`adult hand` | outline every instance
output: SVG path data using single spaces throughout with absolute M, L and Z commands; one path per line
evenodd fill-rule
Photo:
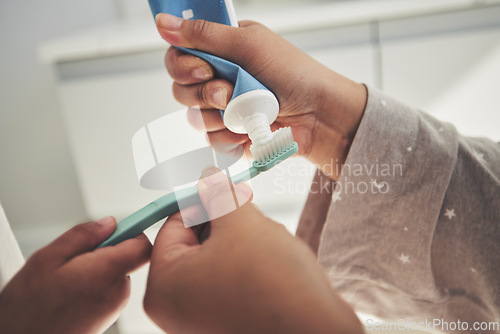
M 251 197 L 251 190 L 244 184 L 234 185 L 234 195 L 230 189 L 227 177 L 219 172 L 200 180 L 198 188 L 202 204 L 211 219 L 210 236 L 201 244 L 193 230 L 184 228 L 182 220 L 202 215 L 200 207 L 191 207 L 191 212 L 170 216 L 159 232 L 154 245 L 144 304 L 145 310 L 155 323 L 168 333 L 215 333 L 219 334 L 248 333 L 363 333 L 360 324 L 353 311 L 331 288 L 325 273 L 313 254 L 307 246 L 287 232 L 285 228 L 266 217 L 250 202 L 233 211 L 227 209 L 235 196 L 242 202 Z M 228 211 L 232 212 L 222 216 L 220 214 Z
M 116 220 L 110 216 L 97 221 L 78 225 L 62 235 L 46 247 L 39 250 L 28 259 L 24 267 L 20 270 L 0 293 L 0 332 L 13 334 L 18 333 L 94 333 L 102 332 L 118 318 L 120 311 L 125 305 L 130 293 L 130 279 L 128 274 L 148 262 L 152 246 L 144 234 L 114 246 L 93 250 L 116 229 Z
M 278 98 L 280 105 L 280 112 L 272 128 L 274 130 L 280 127 L 290 126 L 299 145 L 299 153 L 317 165 L 326 174 L 336 181 L 341 168 L 331 168 L 333 163 L 340 165 L 344 162 L 364 111 L 367 97 L 366 87 L 343 77 L 317 61 L 262 25 L 251 21 L 241 21 L 238 28 L 201 20 L 184 20 L 168 14 L 158 14 L 156 20 L 159 33 L 171 45 L 196 49 L 210 53 L 238 64 L 273 92 Z M 211 143 L 225 142 L 242 144 L 249 148 L 249 136 L 230 132 L 224 125 L 218 110 L 225 108 L 233 92 L 233 87 L 229 82 L 214 77 L 214 70 L 209 64 L 199 58 L 185 54 L 172 46 L 166 53 L 165 62 L 168 71 L 174 80 L 173 91 L 176 100 L 188 106 L 199 105 L 203 110 L 204 125 Z

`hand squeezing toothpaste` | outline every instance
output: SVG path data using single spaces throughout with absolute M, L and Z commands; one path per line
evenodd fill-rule
M 332 159 L 338 159 L 339 165 L 344 162 L 362 116 L 366 102 L 367 94 L 365 86 L 340 75 L 315 60 L 261 24 L 249 21 L 240 21 L 240 27 L 234 27 L 198 20 L 186 20 L 167 14 L 159 14 L 156 19 L 158 30 L 165 40 L 175 46 L 200 50 L 210 53 L 238 64 L 260 81 L 277 96 L 280 106 L 280 111 L 270 129 L 275 130 L 282 127 L 291 127 L 293 136 L 299 147 L 299 153 L 319 166 L 327 165 Z M 203 109 L 204 126 L 212 143 L 224 142 L 243 144 L 247 150 L 252 143 L 247 135 L 234 133 L 225 126 L 219 111 L 227 106 L 233 93 L 233 84 L 217 76 L 212 66 L 202 59 L 185 53 L 177 48 L 170 47 L 165 57 L 166 68 L 174 80 L 173 93 L 178 101 L 188 106 L 199 105 Z M 325 171 L 331 178 L 336 179 L 338 175 Z

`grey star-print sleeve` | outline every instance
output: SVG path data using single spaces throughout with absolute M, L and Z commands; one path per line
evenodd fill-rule
M 405 105 L 369 87 L 369 97 L 365 113 L 332 197 L 331 206 L 320 239 L 319 258 L 326 268 L 334 287 L 358 310 L 387 319 L 443 319 L 449 321 L 500 321 L 500 145 L 484 138 L 468 138 L 461 136 L 451 124 L 443 123 L 420 111 Z

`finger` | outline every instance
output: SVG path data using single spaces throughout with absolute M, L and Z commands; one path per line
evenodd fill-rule
M 239 57 L 238 56 L 245 55 L 246 51 L 241 42 L 249 37 L 245 30 L 230 26 L 202 20 L 185 20 L 165 13 L 161 13 L 156 16 L 157 29 L 162 37 L 172 45 L 205 51 L 211 54 L 215 54 L 229 60 L 231 56 Z
M 107 268 L 121 275 L 126 275 L 134 271 L 143 265 L 149 260 L 151 253 L 151 244 L 146 235 L 142 234 L 134 238 L 126 240 L 114 246 L 101 248 L 95 251 L 95 258 L 94 262 L 96 266 L 102 265 L 110 268 Z
M 237 134 L 232 132 L 226 128 L 226 129 L 221 130 L 207 133 L 207 136 L 209 141 L 211 145 L 215 145 L 219 143 L 232 143 L 241 145 L 249 141 L 249 139 L 248 135 L 244 134 Z
M 246 183 L 240 183 L 235 185 L 235 188 L 237 192 L 242 194 L 241 199 L 239 199 L 239 206 L 241 206 L 248 202 L 251 202 L 253 199 L 253 192 L 250 186 Z
M 214 167 L 209 167 L 203 170 L 202 175 L 198 184 L 198 189 L 201 201 L 209 217 L 212 224 L 217 224 L 216 219 L 220 222 L 219 218 L 224 216 L 240 207 L 252 199 L 252 191 L 250 187 L 243 183 L 235 185 L 232 182 L 227 176 Z
M 192 219 L 198 219 L 195 217 L 205 215 L 204 210 L 200 205 L 185 208 L 183 216 L 180 212 L 169 217 L 158 233 L 155 242 L 151 259 L 152 264 L 156 263 L 160 261 L 166 265 L 170 265 L 196 249 L 200 244 L 196 233 L 190 228 L 185 228 L 184 221 Z M 189 218 L 189 216 L 193 216 L 193 218 Z
M 233 86 L 228 81 L 221 79 L 213 79 L 207 82 L 191 85 L 182 85 L 176 82 L 173 85 L 173 94 L 177 101 L 186 106 L 193 106 L 198 105 L 202 109 L 210 109 L 212 108 L 224 110 L 230 100 L 233 93 Z
M 174 47 L 169 47 L 165 56 L 165 64 L 168 72 L 175 82 L 185 85 L 189 85 L 197 83 L 204 82 L 213 78 L 214 74 L 213 67 L 200 58 L 186 54 Z
M 75 256 L 92 250 L 109 236 L 116 229 L 116 220 L 112 217 L 105 217 L 95 222 L 91 222 L 77 225 L 63 234 L 47 246 L 38 251 L 34 256 L 47 263 L 51 263 L 54 265 L 59 266 L 65 263 Z
M 189 108 L 187 112 L 187 117 L 188 121 L 192 127 L 199 131 L 203 131 L 207 132 L 218 131 L 226 128 L 225 126 L 219 109 L 207 109 L 201 110 L 197 108 Z

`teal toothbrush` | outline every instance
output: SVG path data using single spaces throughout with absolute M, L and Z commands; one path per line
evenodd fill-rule
M 109 238 L 97 247 L 98 248 L 115 245 L 125 240 L 135 237 L 157 222 L 179 211 L 179 207 L 185 207 L 200 203 L 200 200 L 196 186 L 192 186 L 166 195 L 157 199 L 119 222 L 115 231 Z M 293 155 L 298 151 L 298 146 L 293 137 L 290 128 L 282 128 L 272 134 L 274 135 L 272 146 L 260 149 L 257 157 L 255 152 L 253 152 L 255 160 L 250 168 L 230 178 L 235 184 L 247 181 L 264 172 L 272 168 L 281 162 Z

